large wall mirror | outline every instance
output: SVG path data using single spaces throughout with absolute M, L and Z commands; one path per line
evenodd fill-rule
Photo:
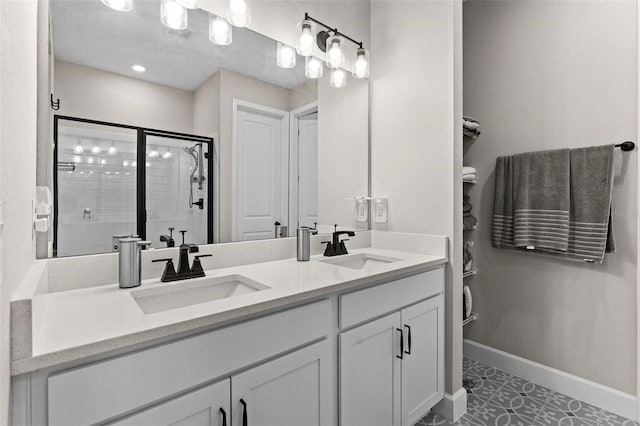
M 349 78 L 346 88 L 330 88 L 327 69 L 320 79 L 305 78 L 304 57 L 297 56 L 297 66 L 287 69 L 276 66 L 276 41 L 246 28 L 233 27 L 231 45 L 221 46 L 209 41 L 209 13 L 201 9 L 188 10 L 188 29 L 172 30 L 160 23 L 160 0 L 135 1 L 131 12 L 118 12 L 107 7 L 99 0 L 50 0 L 52 69 L 51 91 L 60 104 L 53 121 L 53 179 L 56 204 L 52 240 L 54 257 L 112 252 L 118 236 L 136 234 L 152 241 L 155 248 L 166 247 L 171 236 L 177 245 L 181 243 L 179 231 L 186 230 L 186 242 L 202 244 L 295 236 L 296 226 L 317 226 L 320 233 L 331 232 L 334 224 L 353 229 L 368 229 L 368 222 L 357 222 L 355 198 L 368 195 L 368 81 Z

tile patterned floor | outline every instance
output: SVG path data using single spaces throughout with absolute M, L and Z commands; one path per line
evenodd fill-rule
M 467 394 L 468 405 L 467 413 L 456 425 L 465 426 L 533 426 L 610 426 L 640 426 L 637 422 L 623 418 L 602 409 L 553 391 L 474 360 L 465 358 L 463 362 L 464 375 L 465 379 L 471 379 L 476 383 Z M 449 425 L 455 424 L 436 414 L 431 413 L 418 422 L 416 426 Z

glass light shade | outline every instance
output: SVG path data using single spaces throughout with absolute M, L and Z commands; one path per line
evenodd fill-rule
M 165 159 L 170 159 L 172 157 L 172 153 L 170 152 L 168 148 L 167 147 L 167 151 L 162 154 L 162 158 Z
M 174 0 L 161 0 L 161 22 L 168 27 L 175 30 L 183 30 L 187 28 L 188 22 L 188 18 L 187 9 Z
M 116 147 L 112 144 L 107 151 L 109 155 L 113 155 L 117 154 L 118 151 Z
M 133 0 L 101 0 L 103 4 L 112 9 L 125 12 L 132 10 L 133 4 Z
M 369 77 L 369 53 L 366 49 L 362 48 L 358 48 L 354 53 L 354 58 L 353 71 L 352 75 L 356 78 L 365 78 Z
M 209 40 L 215 44 L 220 45 L 227 45 L 231 44 L 232 40 L 232 28 L 230 24 L 225 20 L 219 17 L 210 14 L 209 19 Z
M 323 61 L 313 56 L 308 56 L 305 60 L 305 76 L 309 78 L 317 79 L 323 77 L 323 68 L 324 70 Z
M 300 32 L 296 45 L 296 49 L 298 54 L 305 57 L 312 55 L 314 49 L 315 35 L 314 27 L 312 21 L 308 20 L 302 20 L 298 25 L 298 29 Z
M 250 8 L 248 4 L 245 0 L 229 0 L 227 15 L 228 21 L 233 25 L 237 27 L 245 27 L 250 25 L 251 21 L 251 12 Z
M 198 7 L 199 0 L 176 0 L 176 2 L 185 8 L 190 9 L 197 9 Z
M 95 145 L 91 148 L 91 153 L 95 155 L 100 154 L 101 152 L 101 148 L 99 146 Z
M 332 69 L 330 79 L 330 86 L 336 88 L 341 88 L 346 86 L 347 80 L 347 72 L 340 68 L 335 68 L 337 69 Z
M 282 68 L 292 68 L 296 66 L 296 53 L 295 49 L 290 46 L 286 45 L 282 43 L 278 42 L 277 45 L 277 65 Z
M 342 47 L 343 44 L 342 37 L 337 35 L 333 35 L 327 38 L 326 45 L 326 62 L 329 68 L 339 68 L 343 66 L 345 62 L 345 56 Z
M 73 152 L 76 154 L 81 154 L 85 151 L 84 150 L 83 146 L 79 143 L 73 148 Z

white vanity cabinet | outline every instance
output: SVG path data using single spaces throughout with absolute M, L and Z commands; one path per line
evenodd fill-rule
M 378 319 L 371 320 L 341 333 L 339 337 L 340 363 L 340 426 L 408 426 L 418 421 L 442 398 L 444 390 L 444 324 L 442 287 L 443 281 L 442 269 L 428 272 L 346 295 L 341 298 L 341 316 L 344 325 L 371 318 L 375 311 L 379 314 L 395 311 Z M 421 302 L 401 308 L 406 300 L 422 300 Z
M 140 426 L 144 425 L 163 426 L 282 426 L 286 425 L 307 426 L 320 426 L 329 425 L 331 416 L 330 407 L 330 345 L 327 339 L 312 345 L 275 359 L 216 383 L 164 402 L 118 421 L 106 424 L 110 426 Z
M 145 425 L 164 426 L 230 426 L 230 380 L 227 379 L 160 404 L 119 421 L 106 424 L 110 426 L 141 426 Z
M 332 376 L 330 362 L 330 343 L 326 340 L 251 369 L 232 377 L 232 426 L 328 426 L 332 423 L 330 381 Z

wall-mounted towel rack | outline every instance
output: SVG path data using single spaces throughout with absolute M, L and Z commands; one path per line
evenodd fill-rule
M 615 146 L 617 148 L 621 148 L 621 150 L 626 152 L 628 151 L 632 151 L 635 147 L 635 143 L 631 141 L 626 141 L 618 145 L 617 143 Z

